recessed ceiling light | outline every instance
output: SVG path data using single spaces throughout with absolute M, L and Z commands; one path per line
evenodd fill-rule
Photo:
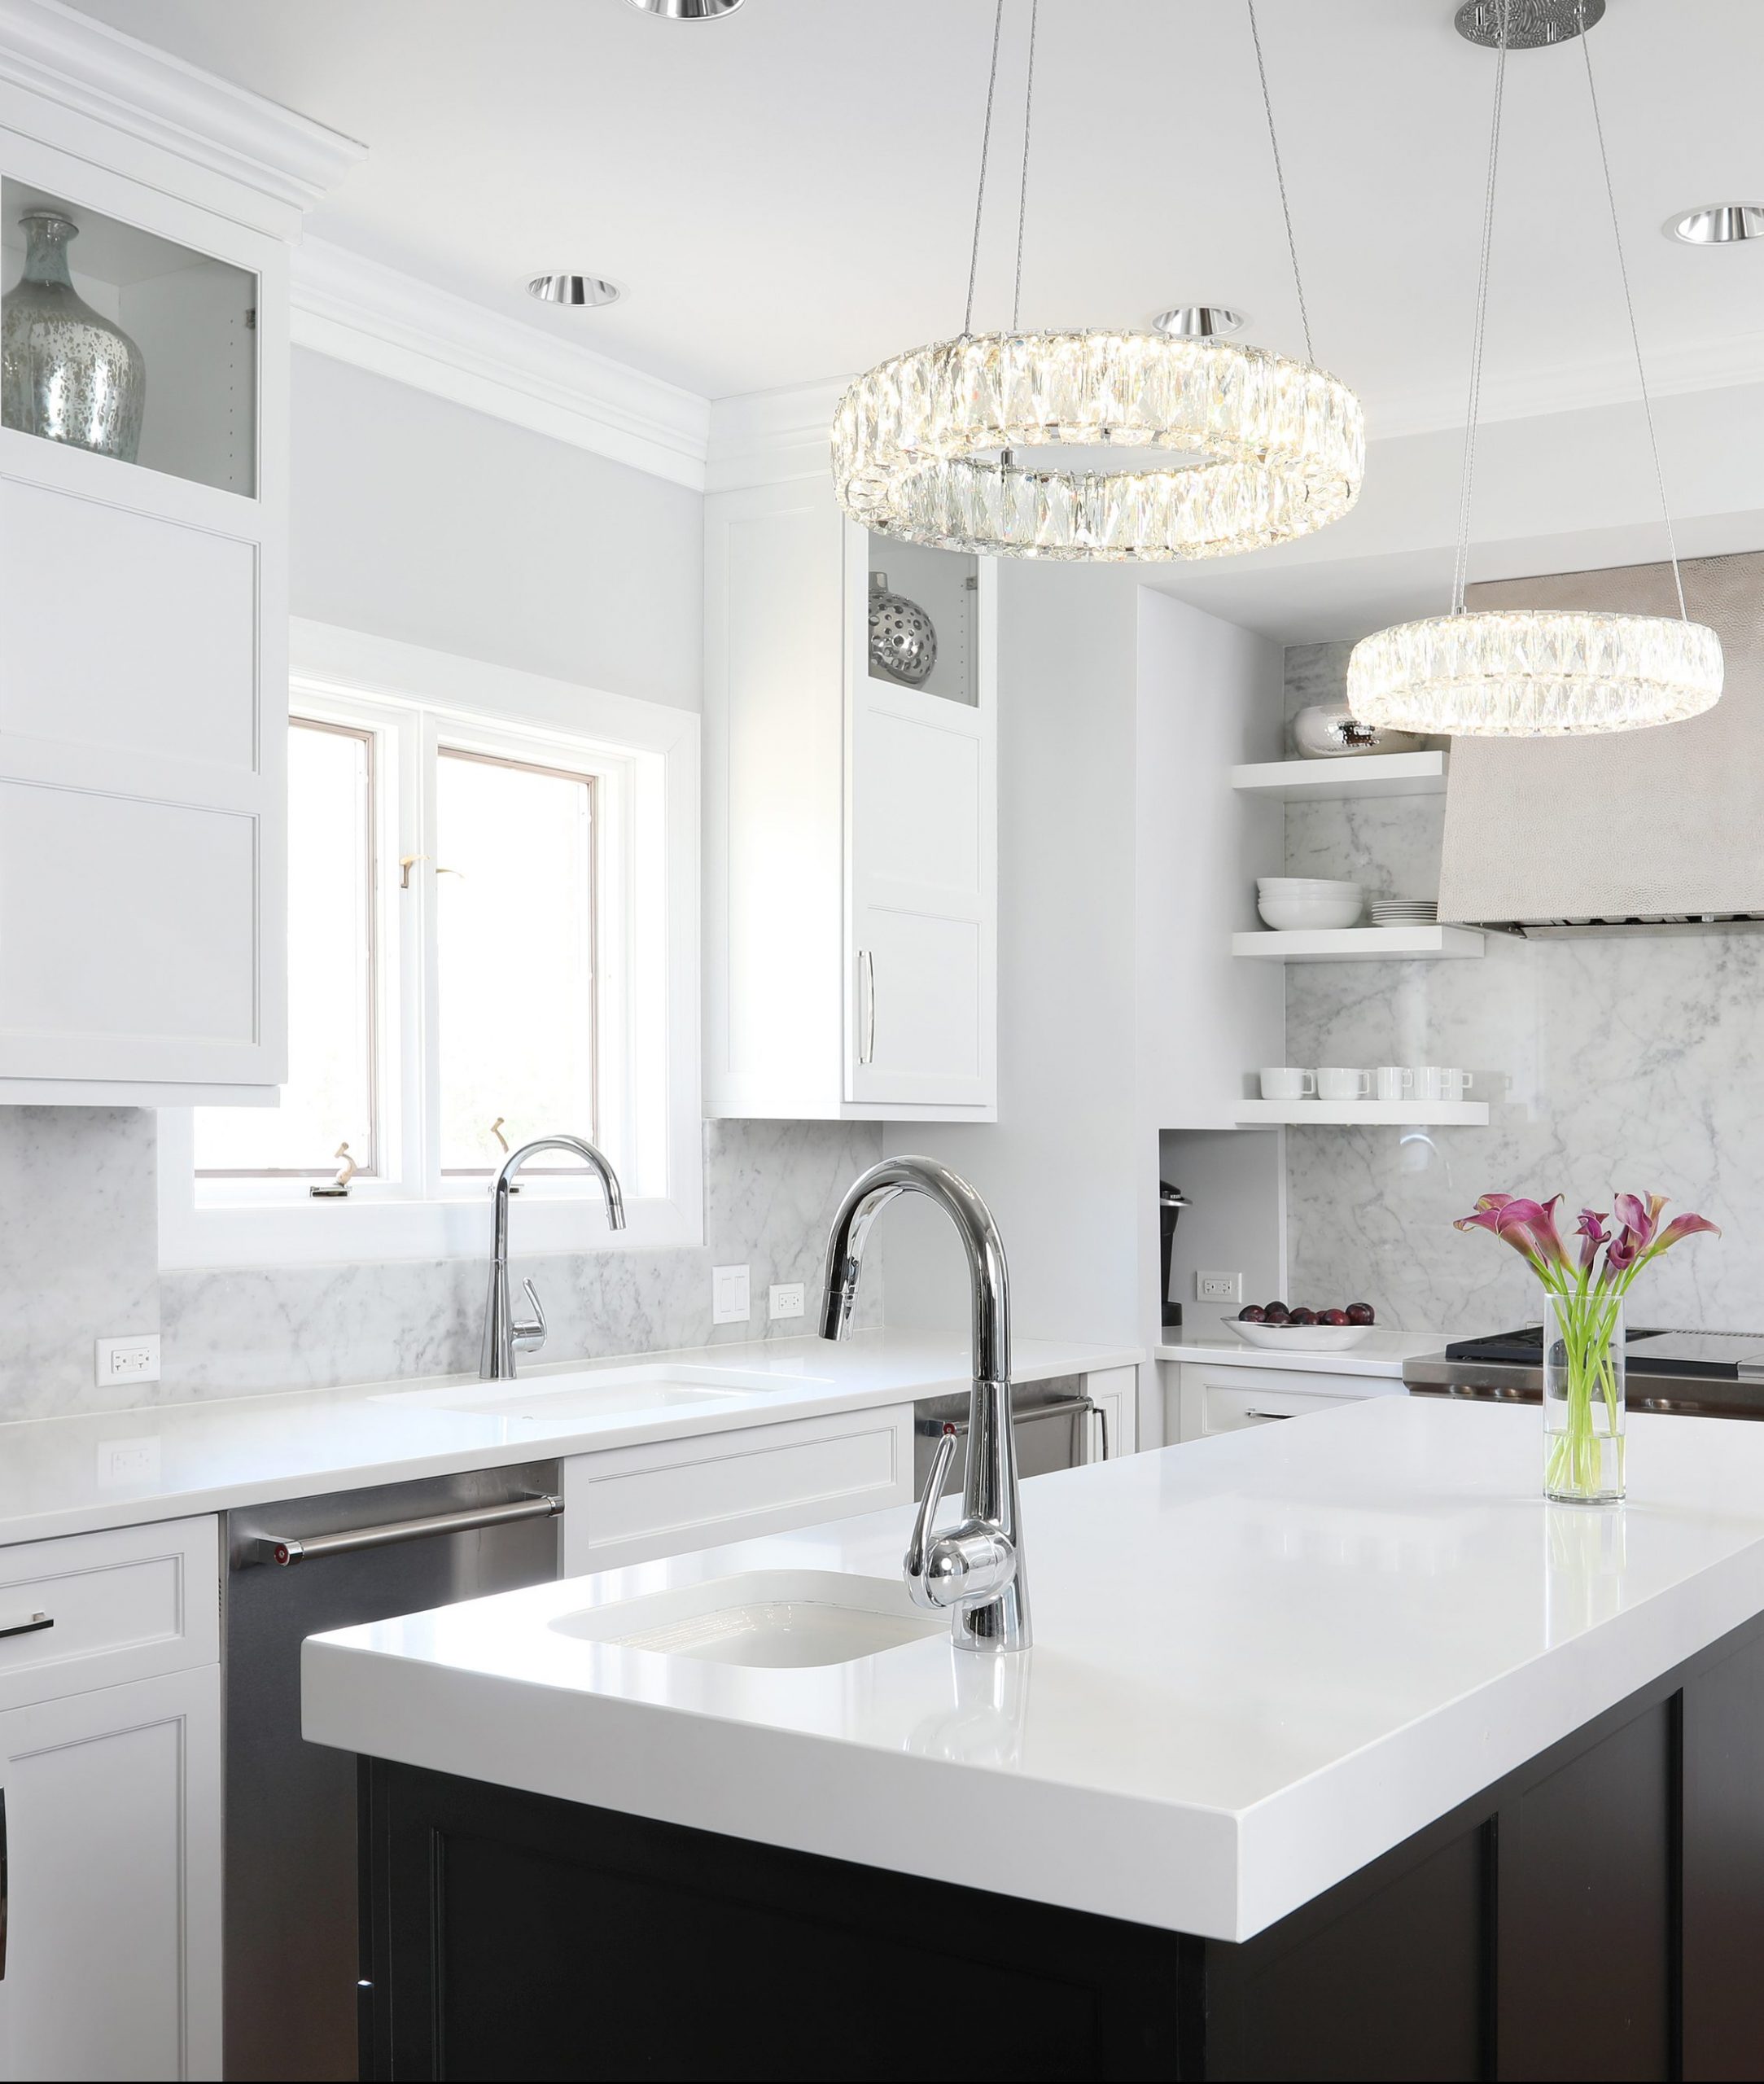
M 1507 15 L 1506 44 L 1510 51 L 1542 48 L 1569 41 L 1596 25 L 1604 15 L 1607 0 L 1464 0 L 1454 16 L 1458 33 L 1473 44 L 1498 49 L 1501 41 L 1503 8 Z
M 733 12 L 742 3 L 742 0 L 633 0 L 633 4 L 657 17 L 674 20 L 706 20 L 720 19 Z
M 1764 237 L 1764 204 L 1749 203 L 1704 206 L 1670 220 L 1664 228 L 1668 234 L 1683 242 L 1701 245 L 1732 243 Z
M 1214 339 L 1237 333 L 1249 323 L 1248 313 L 1235 309 L 1215 305 L 1200 304 L 1171 308 L 1159 313 L 1153 322 L 1154 329 L 1169 338 Z
M 530 279 L 527 286 L 529 294 L 542 301 L 555 304 L 576 307 L 603 307 L 618 300 L 622 292 L 615 284 L 602 278 L 571 271 L 542 274 Z

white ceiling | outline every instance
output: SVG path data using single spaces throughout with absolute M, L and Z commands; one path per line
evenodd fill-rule
M 961 326 L 992 7 L 987 0 L 753 0 L 720 24 L 668 24 L 619 0 L 320 0 L 268 7 L 224 0 L 81 0 L 85 12 L 365 142 L 370 155 L 311 221 L 323 237 L 715 398 L 848 371 Z M 1169 302 L 1210 298 L 1248 309 L 1256 341 L 1291 350 L 1301 344 L 1241 0 L 1043 0 L 1023 306 L 1026 322 L 1137 324 Z M 1260 15 L 1320 358 L 1361 390 L 1373 435 L 1452 422 L 1462 406 L 1493 62 L 1453 34 L 1449 0 L 1261 0 Z M 1714 199 L 1764 198 L 1757 87 L 1764 73 L 1764 6 L 1757 0 L 1613 0 L 1592 41 L 1644 339 L 1669 383 L 1675 356 L 1764 368 L 1764 247 L 1697 251 L 1660 235 L 1670 212 Z M 1488 358 L 1494 410 L 1530 409 L 1540 387 L 1559 407 L 1580 383 L 1611 396 L 1628 350 L 1578 46 L 1512 59 Z M 978 323 L 1007 317 L 1027 0 L 1010 0 Z M 527 274 L 566 266 L 611 276 L 628 294 L 608 311 L 554 313 L 523 295 Z

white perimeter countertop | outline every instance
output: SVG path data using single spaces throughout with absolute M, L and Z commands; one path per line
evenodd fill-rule
M 812 1335 L 523 1368 L 518 1384 L 479 1385 L 473 1377 L 438 1377 L 0 1424 L 0 1545 L 326 1492 L 863 1408 L 966 1387 L 971 1365 L 967 1342 L 872 1329 L 834 1343 Z M 1013 1379 L 1026 1381 L 1138 1364 L 1142 1350 L 1024 1338 L 1013 1343 Z M 756 1380 L 740 1393 L 648 1412 L 618 1377 L 663 1374 L 669 1366 L 738 1372 Z M 518 1394 L 495 1416 L 447 1408 L 449 1403 L 523 1387 L 532 1394 L 578 1386 L 591 1394 L 605 1377 L 605 1401 L 585 1413 L 575 1397 L 571 1414 L 523 1417 Z
M 1031 1480 L 1023 1491 L 1035 1648 L 1016 1657 L 956 1652 L 943 1632 L 844 1664 L 806 1669 L 749 1669 L 564 1634 L 550 1624 L 591 1605 L 758 1569 L 852 1571 L 897 1580 L 907 1516 L 897 1511 L 478 1600 L 309 1640 L 304 1651 L 304 1733 L 314 1740 L 509 1786 L 1210 1937 L 1250 1937 L 1764 1609 L 1764 1425 L 1639 1414 L 1630 1419 L 1630 1502 L 1620 1510 L 1550 1505 L 1540 1499 L 1541 1421 L 1535 1408 L 1379 1396 L 1289 1425 L 1244 1430 Z
M 1235 1336 L 1226 1325 L 1204 1335 L 1197 1332 L 1156 1347 L 1156 1358 L 1168 1362 L 1244 1365 L 1282 1370 L 1385 1378 L 1400 1382 L 1404 1362 L 1412 1357 L 1442 1353 L 1449 1340 L 1460 1334 L 1430 1332 L 1403 1332 L 1373 1328 L 1366 1341 L 1344 1351 L 1320 1352 L 1258 1348 Z

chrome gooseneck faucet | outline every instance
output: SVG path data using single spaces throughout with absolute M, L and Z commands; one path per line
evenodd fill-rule
M 866 1171 L 847 1191 L 835 1219 L 827 1250 L 821 1336 L 834 1340 L 847 1333 L 856 1298 L 865 1237 L 881 1210 L 904 1192 L 922 1193 L 940 1206 L 956 1225 L 968 1256 L 972 1298 L 973 1367 L 963 1518 L 956 1527 L 936 1535 L 930 1530 L 957 1441 L 953 1429 L 945 1430 L 926 1482 L 903 1567 L 913 1601 L 930 1609 L 952 1609 L 954 1643 L 962 1648 L 1000 1652 L 1027 1649 L 1031 1631 L 1011 1404 L 1008 1281 L 1005 1254 L 993 1217 L 977 1191 L 952 1170 L 929 1158 L 887 1158 Z
M 596 1170 L 602 1184 L 611 1228 L 625 1228 L 621 1189 L 615 1173 L 606 1157 L 589 1141 L 567 1134 L 536 1138 L 510 1153 L 497 1173 L 493 1189 L 494 1215 L 493 1248 L 488 1303 L 480 1357 L 480 1380 L 511 1379 L 516 1375 L 516 1353 L 541 1348 L 548 1334 L 544 1312 L 531 1281 L 523 1281 L 523 1288 L 534 1314 L 532 1321 L 518 1321 L 514 1316 L 508 1261 L 509 1203 L 511 1180 L 535 1154 L 554 1149 L 572 1152 Z

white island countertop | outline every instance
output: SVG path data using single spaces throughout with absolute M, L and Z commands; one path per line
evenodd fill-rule
M 243 1397 L 0 1424 L 0 1545 L 293 1498 L 909 1401 L 966 1387 L 971 1364 L 967 1340 L 874 1329 L 835 1342 L 807 1335 L 546 1365 L 525 1362 L 518 1383 L 481 1384 L 473 1377 L 441 1377 Z M 1027 1382 L 1138 1364 L 1140 1349 L 1023 1338 L 1013 1346 L 1013 1379 Z M 683 1367 L 719 1381 L 730 1369 L 746 1379 L 738 1392 L 658 1408 L 645 1386 Z M 562 1410 L 546 1410 L 546 1396 L 574 1390 Z M 488 1400 L 493 1410 L 462 1408 Z
M 1537 1410 L 1393 1397 L 1031 1480 L 1023 1497 L 1035 1646 L 1017 1657 L 956 1652 L 943 1633 L 818 1669 L 752 1669 L 583 1638 L 567 1622 L 593 1605 L 756 1570 L 839 1570 L 897 1581 L 906 1517 L 898 1511 L 479 1600 L 309 1640 L 304 1648 L 304 1732 L 310 1740 L 482 1780 L 1209 1937 L 1242 1940 L 1262 1930 L 1764 1609 L 1764 1425 L 1640 1414 L 1630 1419 L 1630 1502 L 1621 1510 L 1551 1506 L 1540 1499 L 1541 1424 Z

